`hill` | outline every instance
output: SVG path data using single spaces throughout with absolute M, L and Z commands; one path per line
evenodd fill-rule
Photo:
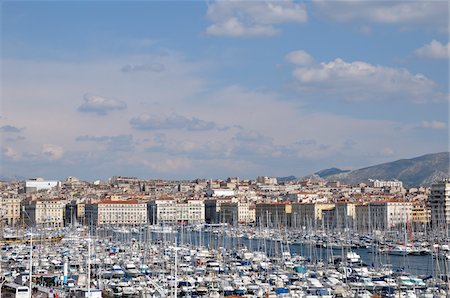
M 336 168 L 330 168 L 328 169 L 322 170 L 315 173 L 314 174 L 322 178 L 325 178 L 329 176 L 338 174 L 343 173 L 350 172 L 350 170 L 344 170 Z
M 372 166 L 348 172 L 335 174 L 326 176 L 325 179 L 329 181 L 339 181 L 350 184 L 357 184 L 361 182 L 365 182 L 369 179 L 389 180 L 396 179 L 402 181 L 406 187 L 419 186 L 428 186 L 437 181 L 450 176 L 449 166 L 450 162 L 449 158 L 450 154 L 449 152 L 440 152 L 442 153 L 429 154 L 410 159 L 404 159 Z

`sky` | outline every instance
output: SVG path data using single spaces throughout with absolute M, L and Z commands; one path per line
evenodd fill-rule
M 380 163 L 449 150 L 449 3 L 445 1 L 220 1 L 1 1 L 1 97 L 0 122 L 1 145 L 0 176 L 57 179 L 75 176 L 84 180 L 106 179 L 115 175 L 170 179 L 210 178 L 305 175 L 327 168 L 355 169 Z

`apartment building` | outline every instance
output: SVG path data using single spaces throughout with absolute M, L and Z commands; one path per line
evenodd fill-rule
M 324 228 L 341 230 L 348 229 L 352 229 L 354 225 L 356 215 L 355 210 L 355 203 L 339 202 L 340 203 L 335 203 L 334 208 L 330 209 L 331 208 L 322 208 L 322 225 Z
M 21 207 L 21 216 L 23 216 L 25 224 L 29 226 L 44 227 L 64 227 L 64 217 L 65 201 L 62 199 L 39 199 L 41 200 L 27 201 L 22 202 Z
M 336 205 L 332 203 L 292 203 L 292 223 L 294 227 L 318 228 L 323 226 L 324 222 L 323 221 L 323 215 L 324 211 L 332 210 Z
M 147 204 L 138 202 L 137 200 L 126 200 L 122 201 L 116 200 L 105 200 L 90 204 L 85 204 L 85 212 L 86 224 L 95 226 L 108 225 L 141 225 L 147 223 Z
M 431 185 L 431 193 L 428 200 L 429 205 L 431 209 L 431 224 L 435 227 L 442 227 L 445 225 L 450 223 L 450 177 L 437 183 Z
M 431 210 L 429 206 L 426 203 L 422 202 L 415 202 L 414 204 L 413 202 L 412 213 L 412 222 L 416 224 L 423 224 L 421 225 L 429 224 L 431 219 Z
M 21 199 L 18 197 L 0 197 L 0 217 L 6 225 L 13 226 L 17 225 L 20 221 L 20 207 Z
M 406 201 L 386 200 L 384 201 L 380 201 L 370 202 L 364 205 L 360 205 L 356 206 L 356 225 L 361 231 L 366 230 L 386 230 L 403 225 L 405 225 L 409 222 L 412 222 L 413 217 L 412 214 L 413 206 L 412 202 Z
M 254 212 L 252 212 L 251 204 L 244 202 L 225 202 L 220 205 L 219 214 L 218 213 L 219 222 L 224 223 L 234 224 L 239 223 L 249 223 L 254 222 L 255 218 L 254 217 Z
M 292 209 L 292 204 L 289 202 L 274 202 L 270 203 L 257 203 L 255 207 L 255 220 L 257 225 L 265 227 L 274 227 L 289 226 L 291 225 Z
M 151 201 L 147 204 L 148 219 L 151 224 L 168 223 L 187 223 L 191 224 L 196 223 L 205 223 L 205 205 L 203 200 L 194 199 L 190 199 L 180 202 L 172 198 L 164 198 Z

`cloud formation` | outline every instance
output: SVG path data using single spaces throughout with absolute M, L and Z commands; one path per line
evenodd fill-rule
M 200 141 L 189 139 L 172 139 L 168 138 L 164 135 L 158 135 L 154 140 L 155 144 L 145 149 L 146 152 L 163 153 L 173 156 L 182 156 L 200 160 L 223 159 L 229 157 L 227 144 L 216 140 L 207 140 L 199 142 Z
M 444 44 L 440 43 L 439 41 L 433 40 L 428 44 L 427 44 L 422 47 L 415 50 L 415 52 L 416 56 L 425 58 L 440 59 L 448 59 L 450 56 L 450 43 Z
M 444 27 L 448 27 L 448 5 L 446 1 L 338 1 L 314 0 L 314 10 L 328 19 L 334 20 L 340 22 L 347 22 L 356 21 L 385 24 L 412 25 L 429 25 L 440 30 Z
M 10 133 L 17 133 L 21 132 L 22 129 L 16 127 L 11 125 L 3 125 L 5 126 L 1 126 L 0 129 L 1 132 Z
M 423 121 L 417 126 L 418 128 L 431 129 L 441 130 L 447 128 L 447 124 L 445 122 L 437 121 Z
M 4 147 L 2 147 L 2 153 L 3 159 L 9 160 L 16 161 L 20 159 L 20 154 L 14 149 L 10 147 L 6 146 Z
M 411 74 L 407 69 L 389 67 L 378 65 L 373 65 L 365 62 L 357 61 L 350 63 L 338 58 L 330 62 L 324 62 L 308 67 L 299 67 L 294 70 L 293 74 L 297 81 L 299 90 L 320 98 L 332 98 L 355 102 L 362 101 L 403 100 L 410 100 L 417 103 L 445 101 L 445 96 L 437 91 L 437 85 L 431 80 L 421 74 Z
M 314 60 L 312 56 L 306 52 L 302 50 L 296 50 L 298 51 L 293 51 L 289 53 L 285 56 L 285 59 L 290 63 L 298 65 L 307 65 L 312 64 Z
M 83 96 L 84 102 L 80 107 L 79 105 L 78 111 L 82 112 L 95 113 L 99 115 L 105 115 L 112 111 L 117 110 L 123 110 L 127 108 L 126 102 L 116 99 L 103 97 L 101 96 L 89 94 L 86 94 Z
M 64 149 L 60 146 L 52 144 L 43 144 L 42 147 L 42 154 L 51 160 L 57 160 L 62 158 L 64 154 Z
M 134 146 L 133 141 L 133 135 L 104 136 L 99 136 L 85 135 L 81 135 L 83 136 L 78 136 L 75 140 L 79 142 L 93 142 L 106 144 L 106 149 L 109 151 L 129 151 L 133 150 Z
M 161 72 L 165 70 L 165 68 L 164 64 L 160 63 L 147 63 L 145 64 L 140 64 L 142 65 L 137 64 L 133 65 L 128 64 L 123 66 L 121 70 L 126 73 L 141 72 Z
M 215 129 L 222 129 L 215 122 L 202 120 L 196 117 L 188 118 L 184 116 L 180 115 L 172 114 L 168 116 L 154 115 L 149 115 L 146 114 L 135 117 L 130 120 L 130 124 L 134 129 L 143 130 L 163 130 L 178 129 L 182 129 L 190 131 L 203 131 Z
M 307 13 L 304 5 L 289 0 L 279 1 L 229 1 L 219 0 L 208 5 L 207 18 L 213 22 L 206 30 L 206 34 L 217 36 L 239 37 L 254 36 L 272 36 L 278 34 L 279 30 L 275 25 L 286 23 L 302 23 L 307 21 Z

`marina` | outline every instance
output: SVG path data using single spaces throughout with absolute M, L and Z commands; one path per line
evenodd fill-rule
M 331 236 L 319 231 L 313 233 L 293 230 L 267 229 L 246 226 L 234 227 L 224 224 L 216 225 L 137 226 L 133 228 L 125 227 L 118 228 L 104 227 L 90 230 L 83 227 L 64 229 L 64 236 L 60 241 L 44 242 L 35 241 L 13 242 L 3 242 L 1 248 L 1 274 L 9 292 L 13 286 L 29 289 L 30 264 L 32 264 L 31 297 L 232 297 L 237 296 L 254 297 L 446 297 L 448 288 L 447 267 L 448 246 L 433 244 L 423 245 L 421 251 L 412 249 L 406 254 L 394 252 L 398 247 L 388 239 L 380 241 L 367 236 L 335 234 Z M 36 232 L 33 237 L 38 240 L 41 235 Z M 45 231 L 47 235 L 52 235 L 50 231 Z

